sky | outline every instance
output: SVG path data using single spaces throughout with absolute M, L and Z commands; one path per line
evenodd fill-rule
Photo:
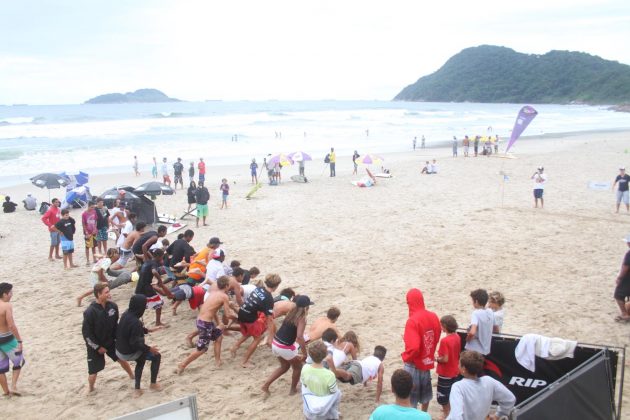
M 220 100 L 390 100 L 404 87 L 437 70 L 451 57 L 465 48 L 486 44 L 504 46 L 526 54 L 543 54 L 551 50 L 581 51 L 630 65 L 630 0 L 435 1 L 401 0 L 325 0 L 311 1 L 289 0 L 177 0 L 0 0 L 0 104 L 78 104 L 100 94 L 131 91 L 141 88 L 157 88 L 172 97 L 190 101 Z

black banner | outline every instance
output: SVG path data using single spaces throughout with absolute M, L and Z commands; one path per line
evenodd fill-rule
M 536 394 L 558 379 L 577 368 L 602 350 L 601 349 L 577 346 L 574 353 L 574 357 L 557 360 L 547 360 L 536 356 L 535 363 L 535 372 L 530 371 L 519 364 L 515 356 L 515 349 L 519 342 L 519 338 L 507 336 L 493 335 L 490 354 L 486 356 L 485 370 L 486 374 L 500 381 L 515 395 L 517 404 Z M 617 352 L 610 352 L 613 382 L 611 392 L 614 393 L 614 380 L 616 376 L 617 358 Z M 462 351 L 464 348 L 466 335 L 466 331 L 458 331 L 462 342 Z

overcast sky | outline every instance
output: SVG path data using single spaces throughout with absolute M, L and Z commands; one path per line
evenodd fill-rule
M 160 89 L 168 95 L 186 100 L 222 99 L 226 100 L 391 99 L 405 86 L 438 69 L 450 57 L 465 48 L 485 44 L 506 46 L 520 52 L 542 54 L 552 49 L 582 51 L 630 65 L 630 0 L 433 1 L 371 0 L 264 1 L 158 0 L 2 0 L 0 16 L 0 103 L 56 104 L 79 103 L 102 93 L 125 92 L 147 87 Z

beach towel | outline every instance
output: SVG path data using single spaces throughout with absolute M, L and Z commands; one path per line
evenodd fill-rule
M 306 419 L 313 420 L 339 419 L 339 411 L 338 411 L 340 399 L 342 394 L 340 390 L 338 390 L 334 393 L 323 397 L 317 396 L 311 393 L 306 386 L 302 385 L 303 409 L 303 413 Z
M 535 372 L 535 357 L 537 356 L 549 360 L 557 360 L 568 357 L 573 359 L 575 349 L 577 345 L 577 341 L 563 339 L 555 337 L 551 338 L 535 334 L 526 334 L 520 340 L 515 350 L 515 356 L 518 363 L 532 372 Z

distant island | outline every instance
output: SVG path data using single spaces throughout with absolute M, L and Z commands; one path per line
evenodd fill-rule
M 513 103 L 552 103 L 563 104 L 574 103 L 615 105 L 630 102 L 630 66 L 581 52 L 551 51 L 543 55 L 531 55 L 520 53 L 505 47 L 485 45 L 465 49 L 452 57 L 435 73 L 423 77 L 405 88 L 393 99 L 399 101 Z
M 181 102 L 179 99 L 171 98 L 166 95 L 162 92 L 156 89 L 140 89 L 133 92 L 129 92 L 124 94 L 120 93 L 110 93 L 97 96 L 85 102 L 87 104 L 110 104 L 133 103 L 151 103 L 174 102 Z

